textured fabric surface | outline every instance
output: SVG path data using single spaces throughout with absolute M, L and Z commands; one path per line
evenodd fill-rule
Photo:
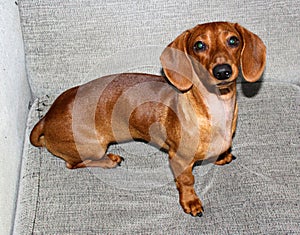
M 300 192 L 299 125 L 299 87 L 291 84 L 265 82 L 261 83 L 239 85 L 238 99 L 239 103 L 239 116 L 237 132 L 234 141 L 233 152 L 238 159 L 226 166 L 215 166 L 211 164 L 195 167 L 194 172 L 196 180 L 195 188 L 204 204 L 205 212 L 203 218 L 194 218 L 184 213 L 178 202 L 178 194 L 168 165 L 167 156 L 163 153 L 142 143 L 135 143 L 113 146 L 111 151 L 121 154 L 126 160 L 119 168 L 110 170 L 96 169 L 88 169 L 68 170 L 62 160 L 54 157 L 45 150 L 32 147 L 28 142 L 28 135 L 34 124 L 47 109 L 53 97 L 42 97 L 34 103 L 29 117 L 24 155 L 17 214 L 14 234 L 300 234 L 299 204 Z
M 275 81 L 290 81 L 298 83 L 300 53 L 299 32 L 300 18 L 299 11 L 300 5 L 299 1 L 273 0 L 269 1 L 261 0 L 237 0 L 224 2 L 220 0 L 208 1 L 188 1 L 156 0 L 152 1 L 122 0 L 99 1 L 95 0 L 66 0 L 60 1 L 44 0 L 40 1 L 20 0 L 19 2 L 26 54 L 26 58 L 29 78 L 34 95 L 38 97 L 45 94 L 59 93 L 69 87 L 96 78 L 91 75 L 101 76 L 105 73 L 114 73 L 124 70 L 132 69 L 140 71 L 139 66 L 149 66 L 160 67 L 159 59 L 161 49 L 154 50 L 148 47 L 165 47 L 178 35 L 185 30 L 193 27 L 197 24 L 212 21 L 226 21 L 237 22 L 260 36 L 268 47 L 267 67 L 264 76 Z

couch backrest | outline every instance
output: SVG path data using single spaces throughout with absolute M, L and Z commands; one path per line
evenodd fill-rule
M 25 46 L 28 74 L 32 90 L 36 97 L 50 93 L 58 93 L 67 88 L 90 80 L 103 75 L 129 71 L 159 73 L 161 68 L 159 57 L 162 49 L 183 31 L 200 23 L 215 21 L 226 21 L 237 22 L 260 36 L 267 46 L 267 65 L 263 80 L 299 83 L 299 57 L 300 19 L 299 12 L 300 6 L 299 1 L 273 0 L 236 0 L 230 1 L 214 0 L 210 1 L 198 0 L 173 1 L 165 0 L 140 1 L 136 0 L 112 0 L 108 1 L 90 0 L 64 0 L 60 1 L 46 0 L 37 1 L 27 0 L 20 0 L 19 5 Z

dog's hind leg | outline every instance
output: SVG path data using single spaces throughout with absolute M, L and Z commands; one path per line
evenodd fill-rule
M 80 163 L 74 166 L 71 166 L 71 169 L 81 168 L 90 167 L 99 167 L 108 169 L 118 167 L 116 166 L 120 166 L 121 162 L 124 160 L 121 156 L 114 154 L 113 154 L 109 153 L 111 154 L 106 154 L 101 158 L 97 160 L 93 159 L 87 159 Z M 70 168 L 68 165 L 67 163 L 67 167 Z

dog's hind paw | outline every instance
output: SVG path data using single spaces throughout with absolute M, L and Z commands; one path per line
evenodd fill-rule
M 124 158 L 118 155 L 114 154 L 110 154 L 112 153 L 108 154 L 107 155 L 107 156 L 112 162 L 114 166 L 116 164 L 115 168 L 117 166 L 121 166 L 121 162 L 124 161 Z

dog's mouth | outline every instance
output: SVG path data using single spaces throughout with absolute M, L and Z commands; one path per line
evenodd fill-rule
M 218 91 L 219 91 L 221 96 L 227 95 L 228 94 L 232 92 L 234 83 L 233 81 L 228 82 L 224 81 L 223 81 L 220 83 L 216 84 L 217 89 L 218 87 Z

